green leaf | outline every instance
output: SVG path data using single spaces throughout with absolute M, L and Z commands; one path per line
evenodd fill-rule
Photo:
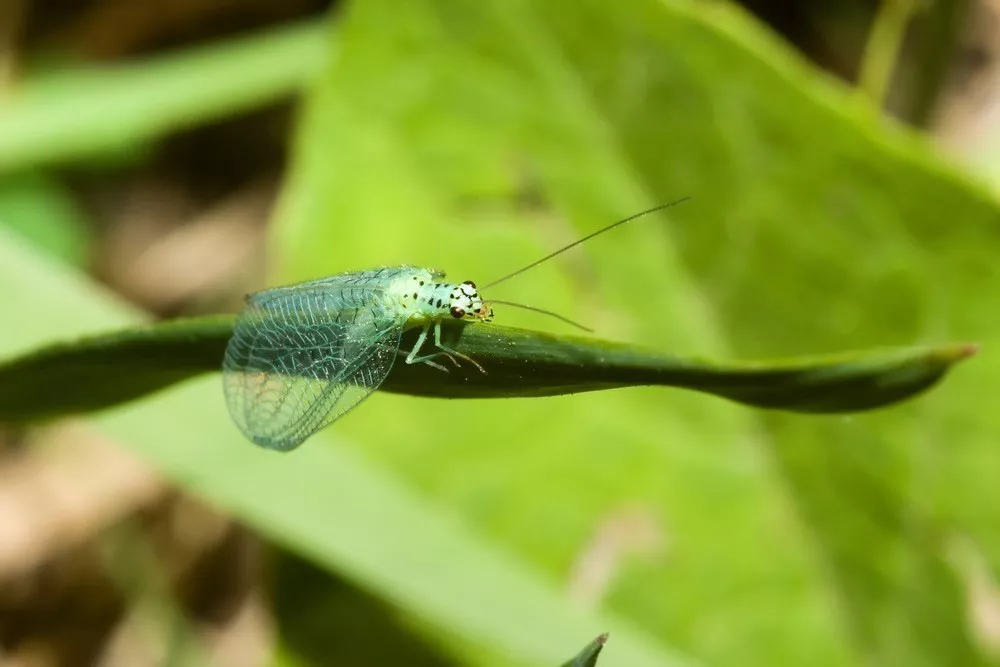
M 561 667 L 593 667 L 597 664 L 597 659 L 608 638 L 608 634 L 604 633 L 596 638 L 573 659 L 566 663 Z
M 83 267 L 89 258 L 90 239 L 85 217 L 78 209 L 69 191 L 55 180 L 39 174 L 25 173 L 0 179 L 0 224 L 15 231 L 65 261 Z
M 1000 209 L 993 194 L 969 182 L 913 136 L 859 105 L 856 96 L 826 81 L 731 3 L 630 0 L 624 2 L 416 1 L 357 0 L 338 27 L 339 55 L 312 92 L 275 231 L 277 283 L 370 266 L 407 263 L 448 269 L 455 278 L 484 284 L 625 215 L 690 194 L 694 201 L 614 231 L 486 294 L 555 310 L 641 346 L 715 358 L 756 358 L 956 340 L 996 341 Z M 985 353 L 926 400 L 850 418 L 817 419 L 638 389 L 535 401 L 472 404 L 383 399 L 337 424 L 337 431 L 396 476 L 450 507 L 553 580 L 565 582 L 621 508 L 639 506 L 665 545 L 659 554 L 620 558 L 597 598 L 664 642 L 715 665 L 982 664 L 988 653 L 977 641 L 965 577 L 942 558 L 952 534 L 969 534 L 995 571 L 1000 571 L 1000 505 L 989 501 L 1000 481 L 995 442 L 1000 420 L 991 405 L 1000 366 Z M 506 313 L 498 322 L 518 326 L 531 316 Z
M 167 133 L 254 108 L 295 93 L 322 69 L 328 44 L 320 24 L 310 23 L 279 28 L 265 33 L 128 65 L 63 72 L 30 80 L 0 104 L 0 173 L 46 164 L 82 159 L 159 137 Z
M 405 665 L 409 667 L 443 667 L 454 664 L 438 647 L 407 626 L 407 619 L 401 617 L 397 608 L 386 604 L 383 600 L 302 558 L 286 551 L 273 554 L 269 560 L 269 574 L 272 582 L 271 611 L 275 621 L 275 636 L 280 638 L 279 654 L 271 662 L 271 667 L 287 665 Z
M 390 392 L 446 398 L 503 398 L 548 396 L 642 385 L 681 387 L 709 393 L 752 406 L 803 412 L 849 412 L 880 407 L 909 397 L 935 384 L 952 364 L 974 352 L 974 346 L 958 345 L 771 362 L 728 364 L 671 357 L 627 345 L 574 336 L 561 336 L 486 324 L 463 325 L 447 321 L 443 340 L 474 359 L 486 370 L 485 374 L 469 364 L 446 373 L 425 365 L 395 364 L 382 389 Z M 234 322 L 230 315 L 173 321 L 60 343 L 0 363 L 0 421 L 28 421 L 102 409 L 143 396 L 204 373 L 217 372 Z M 411 348 L 419 331 L 412 330 L 404 337 L 402 349 Z

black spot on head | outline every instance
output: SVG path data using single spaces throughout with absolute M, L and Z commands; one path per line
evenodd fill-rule
M 414 292 L 412 295 L 412 297 L 414 300 L 417 299 L 418 294 L 416 293 L 418 292 Z

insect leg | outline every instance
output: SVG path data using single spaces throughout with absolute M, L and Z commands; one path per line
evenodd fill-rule
M 471 357 L 454 349 L 444 345 L 441 340 L 441 321 L 436 321 L 434 327 L 434 341 L 437 348 L 444 354 L 457 356 L 468 361 L 477 367 L 483 374 L 487 374 L 486 370 L 477 362 Z
M 444 355 L 449 357 L 456 366 L 458 365 L 454 358 L 444 352 L 436 352 L 431 354 L 420 356 L 416 356 L 426 341 L 430 330 L 431 324 L 428 322 L 423 328 L 413 347 L 407 356 L 405 360 L 407 364 L 424 363 L 445 372 L 449 372 L 446 367 L 430 360 L 438 356 Z M 398 352 L 402 355 L 402 350 Z

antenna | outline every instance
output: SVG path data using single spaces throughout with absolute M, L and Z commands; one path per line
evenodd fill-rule
M 496 300 L 491 299 L 486 302 L 491 305 L 496 304 L 504 305 L 523 309 L 550 316 L 555 318 L 589 333 L 594 333 L 593 329 L 591 329 L 555 312 L 535 307 L 529 305 L 506 301 Z
M 650 214 L 670 208 L 691 199 L 691 197 L 687 196 L 669 203 L 657 206 L 632 215 L 611 224 L 569 244 L 554 252 L 511 273 L 485 285 L 480 289 L 486 289 L 506 281 L 529 270 L 590 239 L 621 225 Z M 576 326 L 580 326 L 558 315 L 519 304 L 508 303 L 504 304 L 547 313 L 564 320 Z M 495 303 L 503 303 L 496 300 Z

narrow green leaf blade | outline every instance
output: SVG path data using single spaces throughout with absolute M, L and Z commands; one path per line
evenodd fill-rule
M 608 638 L 608 633 L 604 633 L 597 637 L 574 658 L 561 667 L 593 667 L 597 664 L 597 659 Z
M 311 22 L 281 28 L 132 65 L 111 68 L 63 72 L 48 79 L 32 80 L 0 105 L 0 173 L 81 158 L 153 138 L 166 133 L 250 109 L 294 93 L 322 69 L 328 45 L 321 23 Z
M 976 350 L 971 344 L 868 352 L 764 362 L 726 363 L 669 356 L 623 344 L 576 336 L 562 336 L 495 325 L 447 323 L 445 338 L 458 350 L 475 358 L 487 372 L 483 373 L 469 364 L 446 373 L 426 365 L 395 364 L 382 389 L 395 393 L 446 398 L 502 398 L 550 396 L 633 386 L 654 385 L 697 390 L 751 406 L 800 412 L 839 413 L 877 408 L 911 397 L 935 384 L 954 364 Z M 234 322 L 232 316 L 214 316 L 165 322 L 52 345 L 0 364 L 0 420 L 27 421 L 106 408 L 138 398 L 200 374 L 217 371 Z M 403 349 L 409 349 L 418 333 L 414 329 L 404 338 Z

